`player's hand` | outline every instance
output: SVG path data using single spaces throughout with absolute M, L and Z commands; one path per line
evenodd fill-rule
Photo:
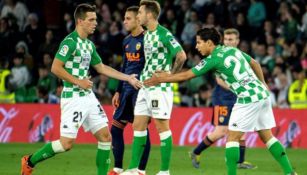
M 93 85 L 93 82 L 88 78 L 84 79 L 82 79 L 78 80 L 78 81 L 77 85 L 83 89 L 91 89 Z
M 153 86 L 157 85 L 161 83 L 160 80 L 161 77 L 166 77 L 170 75 L 170 72 L 168 71 L 161 71 L 159 70 L 155 72 L 150 79 L 145 80 L 144 83 L 145 86 Z
M 166 71 L 159 70 L 155 71 L 154 75 L 158 77 L 166 77 L 170 75 L 170 71 Z
M 142 81 L 141 83 L 136 77 L 137 77 L 137 74 L 131 74 L 130 76 L 129 74 L 129 79 L 128 80 L 129 84 L 130 84 L 136 89 L 141 89 L 139 88 L 143 87 Z
M 114 108 L 118 108 L 120 102 L 119 98 L 120 94 L 117 92 L 116 92 L 113 97 L 112 100 L 112 104 Z

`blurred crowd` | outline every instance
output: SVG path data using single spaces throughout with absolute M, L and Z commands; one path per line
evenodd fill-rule
M 159 0 L 162 10 L 159 20 L 160 24 L 168 28 L 182 45 L 188 56 L 184 69 L 188 69 L 196 65 L 202 58 L 194 48 L 196 31 L 204 27 L 215 27 L 222 32 L 226 28 L 237 28 L 240 33 L 240 49 L 249 54 L 261 64 L 271 92 L 274 107 L 289 108 L 289 91 L 291 85 L 297 81 L 306 81 L 307 59 L 307 3 L 303 0 L 272 0 L 268 1 L 262 0 Z M 50 68 L 55 54 L 61 41 L 66 35 L 74 30 L 73 11 L 77 4 L 85 2 L 96 4 L 98 19 L 97 31 L 89 38 L 96 44 L 97 50 L 103 60 L 103 63 L 119 70 L 122 63 L 122 41 L 127 34 L 123 26 L 123 17 L 127 6 L 138 5 L 139 1 L 135 0 L 120 1 L 102 0 L 39 0 L 2 0 L 0 4 L 1 17 L 0 22 L 0 70 L 9 70 L 11 74 L 7 87 L 14 93 L 16 103 L 58 103 L 63 83 L 50 73 Z M 211 92 L 215 85 L 214 75 L 209 74 L 177 85 L 175 89 L 178 93 L 176 105 L 181 106 L 191 106 L 202 107 L 211 105 Z M 94 86 L 93 90 L 103 104 L 110 104 L 112 96 L 117 88 L 118 81 L 96 73 L 92 71 Z

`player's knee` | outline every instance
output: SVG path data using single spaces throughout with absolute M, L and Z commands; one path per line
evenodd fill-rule
M 112 138 L 111 139 L 111 134 L 108 132 L 104 132 L 106 133 L 102 133 L 101 140 L 103 142 L 111 142 Z
M 61 142 L 62 146 L 65 151 L 68 151 L 72 149 L 73 147 L 73 141 L 63 141 L 65 142 Z

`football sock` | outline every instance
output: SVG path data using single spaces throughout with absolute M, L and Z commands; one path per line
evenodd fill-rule
M 158 135 L 160 135 L 160 139 L 161 145 L 160 144 L 161 158 L 161 164 L 160 171 L 168 171 L 169 169 L 170 160 L 172 151 L 172 134 L 170 130 L 163 132 Z
M 240 155 L 238 163 L 243 163 L 245 160 L 245 150 L 246 152 L 245 140 L 240 140 L 240 145 L 239 150 L 240 154 L 238 155 Z
M 123 129 L 117 127 L 113 125 L 112 125 L 111 129 L 112 141 L 112 149 L 114 157 L 114 167 L 121 168 L 123 167 L 123 163 L 124 149 L 125 149 L 124 144 Z
M 272 137 L 266 144 L 270 152 L 277 161 L 281 166 L 285 174 L 288 174 L 293 172 L 293 170 L 286 153 L 284 148 L 280 142 L 274 137 Z
M 109 171 L 110 161 L 110 152 L 111 142 L 98 142 L 98 147 L 96 157 L 97 175 L 107 175 L 108 169 Z
M 59 140 L 57 140 L 46 144 L 40 149 L 31 155 L 28 162 L 31 167 L 33 167 L 38 163 L 49 158 L 53 157 L 56 153 L 60 153 L 65 151 L 62 145 Z
M 237 142 L 227 142 L 226 145 L 226 159 L 227 171 L 228 175 L 236 175 L 237 167 L 237 163 L 239 159 L 239 143 Z
M 151 146 L 150 141 L 149 131 L 147 128 L 147 138 L 146 143 L 143 154 L 140 161 L 138 168 L 140 170 L 145 170 L 146 168 L 146 167 L 148 160 Z
M 200 143 L 198 145 L 194 150 L 193 153 L 197 155 L 200 155 L 202 151 L 203 151 L 209 147 L 215 142 L 213 141 L 211 141 L 208 137 L 207 135 L 206 138 Z
M 132 158 L 128 169 L 136 169 L 138 166 L 139 165 L 142 154 L 143 154 L 146 143 L 147 137 L 147 130 L 143 131 L 134 131 L 134 137 L 132 147 Z

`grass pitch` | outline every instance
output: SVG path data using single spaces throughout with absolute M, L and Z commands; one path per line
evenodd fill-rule
M 72 150 L 66 153 L 57 155 L 54 157 L 41 163 L 36 166 L 33 175 L 96 175 L 95 159 L 96 153 L 96 145 L 76 144 Z M 224 148 L 210 148 L 203 153 L 201 159 L 201 169 L 194 169 L 191 164 L 188 153 L 193 147 L 174 147 L 171 162 L 171 166 L 170 171 L 172 175 L 226 175 L 226 167 L 224 159 Z M 20 160 L 23 155 L 32 153 L 44 145 L 42 144 L 0 144 L 0 175 L 18 175 L 20 172 Z M 270 154 L 266 149 L 247 149 L 247 160 L 257 165 L 259 168 L 252 170 L 238 170 L 238 175 L 281 175 L 283 174 L 281 169 Z M 287 149 L 288 155 L 295 169 L 299 175 L 307 175 L 307 150 L 299 149 Z M 160 161 L 160 152 L 158 146 L 153 146 L 151 152 L 147 169 L 147 175 L 154 175 L 159 171 Z M 124 163 L 124 167 L 127 168 L 131 154 L 131 147 L 129 144 L 126 148 Z M 113 165 L 113 155 L 111 154 L 112 161 L 111 165 Z

